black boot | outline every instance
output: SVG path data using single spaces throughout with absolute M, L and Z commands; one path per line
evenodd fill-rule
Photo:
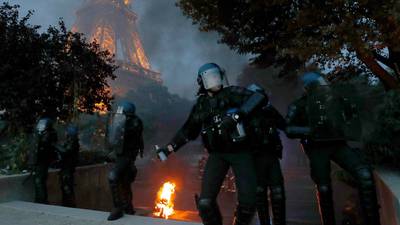
M 236 210 L 234 219 L 233 221 L 233 225 L 249 225 L 251 222 L 254 216 L 255 212 L 255 208 L 253 207 L 249 207 L 238 205 Z
M 356 176 L 358 183 L 359 189 L 359 193 L 360 201 L 362 209 L 364 224 L 367 225 L 380 225 L 379 207 L 377 202 L 376 189 L 372 172 L 369 168 L 361 168 L 356 171 Z
M 331 185 L 317 185 L 317 197 L 319 205 L 319 209 L 322 223 L 322 225 L 336 225 L 334 213 L 334 207 L 332 195 L 332 190 Z
M 268 199 L 267 192 L 264 188 L 260 188 L 260 186 L 257 190 L 257 212 L 259 220 L 259 224 L 262 225 L 271 225 L 270 221 Z
M 286 207 L 285 200 L 286 202 L 285 195 L 285 191 L 283 185 L 278 185 L 276 186 L 271 186 L 270 189 L 270 195 L 272 208 L 273 218 L 273 224 L 276 225 L 286 225 Z
M 48 204 L 47 195 L 47 191 L 46 180 L 41 177 L 40 174 L 35 174 L 34 177 L 35 195 L 35 199 L 34 201 L 35 203 Z
M 116 220 L 122 217 L 123 215 L 123 205 L 121 199 L 121 194 L 119 190 L 119 188 L 117 184 L 110 184 L 110 188 L 113 200 L 114 206 L 113 210 L 111 211 L 109 216 L 107 220 L 112 221 L 112 220 Z
M 123 179 L 123 182 L 121 186 L 121 191 L 123 198 L 123 206 L 125 214 L 134 215 L 136 212 L 132 203 L 132 192 L 131 185 L 134 181 L 136 177 L 137 173 L 137 170 L 135 165 L 133 164 L 131 164 L 131 169 L 128 171 L 126 173 Z
M 123 198 L 122 203 L 123 201 L 123 208 L 125 213 L 130 215 L 134 215 L 136 213 L 133 206 L 132 201 L 132 196 L 131 185 L 127 183 L 128 184 L 124 184 L 121 191 Z
M 109 215 L 107 219 L 109 221 L 113 221 L 118 219 L 122 217 L 123 217 L 123 212 L 122 208 L 113 208 Z
M 200 199 L 196 194 L 195 198 L 196 200 L 196 204 L 199 212 L 199 216 L 200 216 L 204 225 L 222 225 L 222 216 L 219 210 L 219 208 L 215 200 L 211 199 Z

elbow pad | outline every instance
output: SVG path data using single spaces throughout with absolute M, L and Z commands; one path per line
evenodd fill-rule
M 239 110 L 244 116 L 248 115 L 254 111 L 259 105 L 267 100 L 267 98 L 265 95 L 261 93 L 256 91 L 257 92 L 253 92 L 252 94 L 240 108 Z

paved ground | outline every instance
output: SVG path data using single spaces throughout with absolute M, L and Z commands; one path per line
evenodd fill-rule
M 175 202 L 175 208 L 179 210 L 196 212 L 196 208 L 194 202 L 194 194 L 199 192 L 200 183 L 198 167 L 198 161 L 203 154 L 199 143 L 193 143 L 170 157 L 166 163 L 160 163 L 158 160 L 143 162 L 139 166 L 139 173 L 136 181 L 133 186 L 135 207 L 150 209 L 154 204 L 154 199 L 158 189 L 164 181 L 172 180 L 177 183 L 177 190 Z M 314 186 L 309 175 L 308 163 L 303 152 L 298 147 L 298 143 L 290 141 L 284 144 L 287 146 L 282 164 L 284 171 L 287 199 L 287 217 L 290 224 L 306 224 L 308 225 L 319 224 L 319 217 L 314 190 Z M 224 225 L 231 224 L 233 214 L 236 203 L 236 197 L 234 193 L 221 192 L 218 200 L 224 219 Z M 201 221 L 196 213 L 191 213 L 189 217 L 181 218 L 176 219 L 180 219 L 194 221 Z
M 99 211 L 69 208 L 37 204 L 25 202 L 11 202 L 0 204 L 0 225 L 106 225 L 110 224 L 115 225 L 199 225 L 198 223 L 177 221 L 138 216 L 126 216 L 115 222 L 109 222 L 104 219 L 108 216 L 108 213 Z
M 167 181 L 174 181 L 177 185 L 175 204 L 176 214 L 170 219 L 200 222 L 194 202 L 194 194 L 199 192 L 200 183 L 198 165 L 198 161 L 204 153 L 198 143 L 193 143 L 170 157 L 166 163 L 162 163 L 155 159 L 138 160 L 139 174 L 133 186 L 134 202 L 135 206 L 138 210 L 138 215 L 151 216 L 157 191 L 162 184 Z M 168 221 L 138 216 L 134 217 L 128 216 L 117 222 L 111 223 L 105 222 L 108 212 L 64 208 L 55 206 L 32 205 L 28 203 L 15 202 L 0 205 L 0 225 L 75 225 L 130 224 L 177 224 L 172 221 Z M 287 199 L 287 213 L 288 225 L 320 225 L 313 184 L 309 176 L 308 164 L 304 155 L 298 148 L 296 142 L 285 142 L 286 149 L 282 163 L 284 171 Z M 233 214 L 236 203 L 235 193 L 221 192 L 218 200 L 224 219 L 224 225 L 231 224 Z M 335 184 L 335 197 L 338 221 L 340 221 L 340 211 L 346 198 L 349 194 L 345 187 Z M 97 210 L 107 211 L 112 206 L 110 201 Z M 253 225 L 258 225 L 256 218 Z

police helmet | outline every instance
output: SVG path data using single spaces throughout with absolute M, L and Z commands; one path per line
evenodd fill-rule
M 66 129 L 66 136 L 71 137 L 77 137 L 79 132 L 79 130 L 77 126 L 75 125 L 71 125 L 73 124 L 69 125 L 68 125 Z
M 197 81 L 200 86 L 204 87 L 204 89 L 208 90 L 215 87 L 219 86 L 223 86 L 224 76 L 225 76 L 225 72 L 220 66 L 215 63 L 207 63 L 205 64 L 199 68 Z
M 38 120 L 36 127 L 36 130 L 40 133 L 48 129 L 53 126 L 53 122 L 50 118 L 44 117 L 40 119 L 39 118 L 39 122 Z
M 324 86 L 328 85 L 328 83 L 324 76 L 321 74 L 317 72 L 308 72 L 304 74 L 301 79 L 303 83 L 303 87 L 307 89 L 308 89 L 313 86 Z
M 122 113 L 126 115 L 134 115 L 136 111 L 136 106 L 131 102 L 124 101 L 119 104 L 117 109 L 117 113 Z

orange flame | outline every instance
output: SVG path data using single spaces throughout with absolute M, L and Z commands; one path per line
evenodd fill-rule
M 98 114 L 100 115 L 104 115 L 108 112 L 107 105 L 106 105 L 102 102 L 98 102 L 100 103 L 95 103 L 95 107 L 94 112 L 100 113 Z
M 174 208 L 173 199 L 175 192 L 175 187 L 176 187 L 175 183 L 171 182 L 167 182 L 163 184 L 163 185 L 160 189 L 157 194 L 157 198 L 155 208 L 153 214 L 153 215 L 167 219 L 173 214 L 174 214 Z

